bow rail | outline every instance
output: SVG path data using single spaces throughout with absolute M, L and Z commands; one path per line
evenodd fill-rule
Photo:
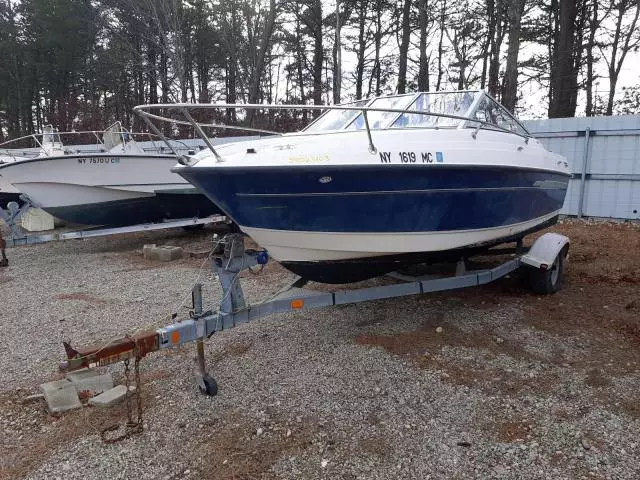
M 378 129 L 371 128 L 368 116 L 369 112 L 395 113 L 397 118 L 404 114 L 426 116 L 461 121 L 457 128 L 467 128 L 471 126 L 476 126 L 472 135 L 474 140 L 479 130 L 483 128 L 501 131 L 523 137 L 528 144 L 530 136 L 469 116 L 432 112 L 407 108 L 390 108 L 350 105 L 302 105 L 280 104 L 235 104 L 219 103 L 215 104 L 193 103 L 177 103 L 173 104 L 149 104 L 136 106 L 132 111 L 141 117 L 153 132 L 164 140 L 167 145 L 171 148 L 166 138 L 152 120 L 180 125 L 187 125 L 192 126 L 219 162 L 223 160 L 202 128 L 241 130 L 276 135 L 283 135 L 283 133 L 262 129 L 217 123 L 207 123 L 199 122 L 192 117 L 191 112 L 205 110 L 226 110 L 230 109 L 241 110 L 298 110 L 327 111 L 336 110 L 362 113 L 364 125 L 369 144 L 369 152 L 373 154 L 377 153 L 372 136 L 372 130 L 384 130 L 397 127 L 388 126 Z M 179 158 L 180 163 L 188 164 L 189 160 L 172 149 L 173 153 Z M 179 113 L 185 119 L 183 120 L 168 115 L 172 113 Z M 304 129 L 297 133 L 312 133 Z M 444 128 L 439 126 L 420 128 Z M 318 134 L 327 132 L 312 132 Z M 312 122 L 307 128 L 316 122 Z

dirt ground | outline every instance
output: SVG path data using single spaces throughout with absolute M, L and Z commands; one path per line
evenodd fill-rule
M 42 402 L 22 403 L 41 381 L 55 379 L 56 348 L 37 360 L 49 370 L 22 367 L 24 353 L 16 342 L 7 360 L 26 372 L 23 379 L 0 377 L 11 385 L 0 392 L 0 478 L 201 478 L 224 479 L 287 478 L 640 478 L 640 400 L 640 224 L 568 220 L 550 228 L 572 239 L 563 290 L 545 298 L 529 292 L 521 278 L 507 278 L 481 287 L 286 315 L 225 332 L 207 345 L 207 358 L 225 386 L 215 399 L 203 398 L 192 387 L 192 379 L 183 372 L 192 363 L 192 349 L 180 348 L 145 359 L 143 378 L 146 432 L 117 446 L 103 446 L 98 433 L 103 427 L 126 420 L 124 405 L 110 410 L 87 408 L 57 417 L 48 416 Z M 0 301 L 4 285 L 17 281 L 27 255 L 50 253 L 61 270 L 50 298 L 90 341 L 93 329 L 110 329 L 101 322 L 148 304 L 145 296 L 123 300 L 131 285 L 109 293 L 87 281 L 75 279 L 70 259 L 85 260 L 70 247 L 9 249 L 10 271 L 0 272 Z M 210 244 L 208 234 L 194 235 L 154 236 L 158 242 L 185 246 L 192 254 L 179 263 L 165 264 L 143 260 L 138 250 L 149 238 L 86 244 L 87 261 L 111 275 L 122 275 L 143 285 L 151 278 L 169 287 L 188 272 L 198 273 Z M 250 297 L 276 291 L 291 277 L 274 262 L 263 271 L 264 278 L 246 276 Z M 21 312 L 4 307 L 0 325 L 6 340 Z M 128 319 L 120 319 L 111 332 L 121 331 Z M 79 319 L 94 316 L 93 326 Z M 40 288 L 27 282 L 22 288 Z M 121 370 L 112 368 L 117 380 Z

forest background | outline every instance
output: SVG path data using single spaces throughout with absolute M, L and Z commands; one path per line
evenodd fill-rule
M 0 0 L 0 141 L 40 131 L 48 123 L 61 130 L 99 130 L 119 119 L 127 128 L 142 128 L 131 107 L 145 103 L 190 102 L 329 104 L 392 93 L 483 88 L 522 117 L 566 117 L 640 113 L 640 53 L 639 0 L 330 0 Z M 303 110 L 276 114 L 268 120 L 289 128 L 302 126 L 311 119 Z M 229 115 L 226 121 L 242 121 Z

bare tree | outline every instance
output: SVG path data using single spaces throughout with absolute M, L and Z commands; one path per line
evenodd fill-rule
M 411 32 L 410 18 L 411 10 L 411 0 L 404 0 L 403 5 L 401 19 L 401 42 L 399 48 L 399 63 L 397 89 L 397 94 L 404 94 L 406 91 L 407 64 L 409 47 Z
M 640 13 L 640 1 L 636 0 L 618 0 L 614 2 L 613 10 L 616 14 L 612 40 L 610 46 L 610 55 L 608 56 L 603 53 L 604 58 L 607 64 L 610 84 L 607 106 L 606 111 L 606 115 L 612 115 L 615 93 L 619 75 L 624 61 L 629 51 L 637 48 L 640 44 L 640 33 L 637 29 L 638 20 Z
M 521 20 L 524 12 L 525 0 L 511 0 L 508 7 L 508 15 L 509 25 L 507 57 L 502 94 L 502 103 L 509 111 L 514 112 L 517 100 L 518 54 L 519 54 L 521 33 Z

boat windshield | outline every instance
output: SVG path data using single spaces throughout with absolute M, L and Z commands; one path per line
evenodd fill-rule
M 528 135 L 528 132 L 510 115 L 506 109 L 487 95 L 483 95 L 483 99 L 480 102 L 471 117 L 521 135 Z
M 436 93 L 422 93 L 416 99 L 407 109 L 432 113 L 460 116 L 466 116 L 468 109 L 472 104 L 477 92 L 454 92 Z M 459 125 L 462 120 L 450 118 L 408 113 L 403 113 L 391 126 L 396 128 L 417 127 L 455 127 Z
M 347 125 L 358 115 L 358 111 L 350 110 L 329 110 L 306 128 L 305 131 L 320 131 L 339 130 L 343 128 Z M 370 101 L 367 99 L 357 101 L 340 105 L 343 106 L 364 106 Z
M 417 94 L 409 94 L 381 97 L 371 100 L 362 100 L 342 105 L 346 106 L 426 112 L 425 114 L 378 111 L 368 111 L 367 116 L 370 129 L 395 128 L 439 128 L 443 127 L 460 128 L 475 128 L 479 125 L 471 119 L 479 120 L 486 123 L 485 128 L 493 126 L 525 136 L 529 134 L 516 119 L 504 108 L 483 91 L 457 91 L 455 92 L 428 92 Z M 337 110 L 330 110 L 306 128 L 306 131 L 353 130 L 361 130 L 366 128 L 363 113 L 352 110 Z M 455 116 L 464 118 L 452 118 L 437 116 L 437 114 Z
M 405 109 L 415 95 L 412 94 L 377 98 L 368 106 L 372 108 L 389 109 Z M 367 114 L 369 125 L 371 129 L 383 128 L 387 126 L 394 118 L 398 116 L 398 112 L 390 112 L 372 111 Z M 346 128 L 350 130 L 357 129 L 362 129 L 366 128 L 364 119 L 361 112 Z

